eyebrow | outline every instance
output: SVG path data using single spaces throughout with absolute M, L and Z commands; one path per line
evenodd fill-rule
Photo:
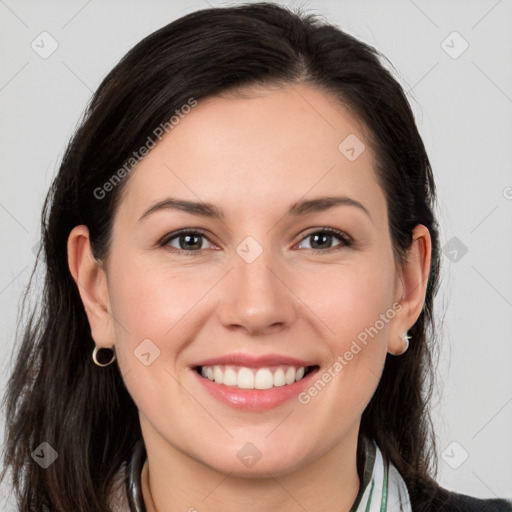
M 168 198 L 158 202 L 145 211 L 138 221 L 142 221 L 155 212 L 163 210 L 177 210 L 199 216 L 221 220 L 225 219 L 225 214 L 220 208 L 212 204 L 203 202 L 197 202 L 173 198 Z M 314 212 L 318 212 L 327 210 L 333 207 L 342 205 L 355 207 L 366 213 L 371 220 L 371 215 L 364 205 L 358 201 L 347 196 L 328 196 L 307 200 L 299 201 L 293 204 L 287 213 L 292 216 L 299 216 Z

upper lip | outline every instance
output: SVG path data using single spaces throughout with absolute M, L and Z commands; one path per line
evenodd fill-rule
M 203 360 L 193 365 L 194 367 L 203 366 L 226 365 L 231 365 L 249 367 L 255 368 L 259 367 L 283 365 L 289 366 L 302 367 L 314 366 L 315 363 L 287 356 L 276 354 L 261 355 L 257 356 L 248 354 L 236 353 L 238 354 L 229 354 Z

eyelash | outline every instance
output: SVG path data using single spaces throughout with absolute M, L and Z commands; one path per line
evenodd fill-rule
M 354 242 L 347 234 L 334 228 L 324 227 L 308 233 L 302 233 L 301 236 L 300 242 L 309 237 L 316 234 L 324 234 L 335 235 L 342 243 L 340 245 L 326 249 L 306 249 L 306 250 L 318 253 L 325 253 L 335 251 L 347 247 L 352 247 Z M 189 251 L 181 249 L 172 248 L 168 245 L 170 241 L 188 234 L 201 236 L 207 239 L 211 243 L 204 231 L 198 228 L 187 228 L 167 235 L 157 244 L 173 254 L 181 254 L 186 253 L 190 256 L 198 256 L 203 249 Z

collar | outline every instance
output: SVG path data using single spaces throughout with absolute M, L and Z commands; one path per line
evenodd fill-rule
M 395 512 L 412 512 L 409 496 L 405 482 L 396 468 L 391 461 L 385 460 L 381 451 L 374 440 L 361 436 L 361 441 L 365 456 L 365 461 L 363 481 L 358 494 L 350 512 L 384 512 L 389 510 Z

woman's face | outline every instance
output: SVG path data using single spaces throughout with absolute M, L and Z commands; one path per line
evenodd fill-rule
M 400 301 L 405 288 L 393 258 L 385 197 L 376 180 L 374 155 L 360 126 L 348 112 L 323 92 L 302 85 L 278 88 L 245 90 L 244 96 L 216 97 L 200 101 L 131 172 L 115 217 L 105 285 L 110 322 L 92 324 L 92 332 L 103 340 L 110 331 L 124 381 L 138 408 L 146 445 L 155 452 L 187 456 L 216 470 L 239 475 L 286 474 L 348 445 L 354 446 L 362 413 L 379 383 L 387 351 L 399 350 L 406 325 Z M 183 228 L 195 232 L 178 236 Z

